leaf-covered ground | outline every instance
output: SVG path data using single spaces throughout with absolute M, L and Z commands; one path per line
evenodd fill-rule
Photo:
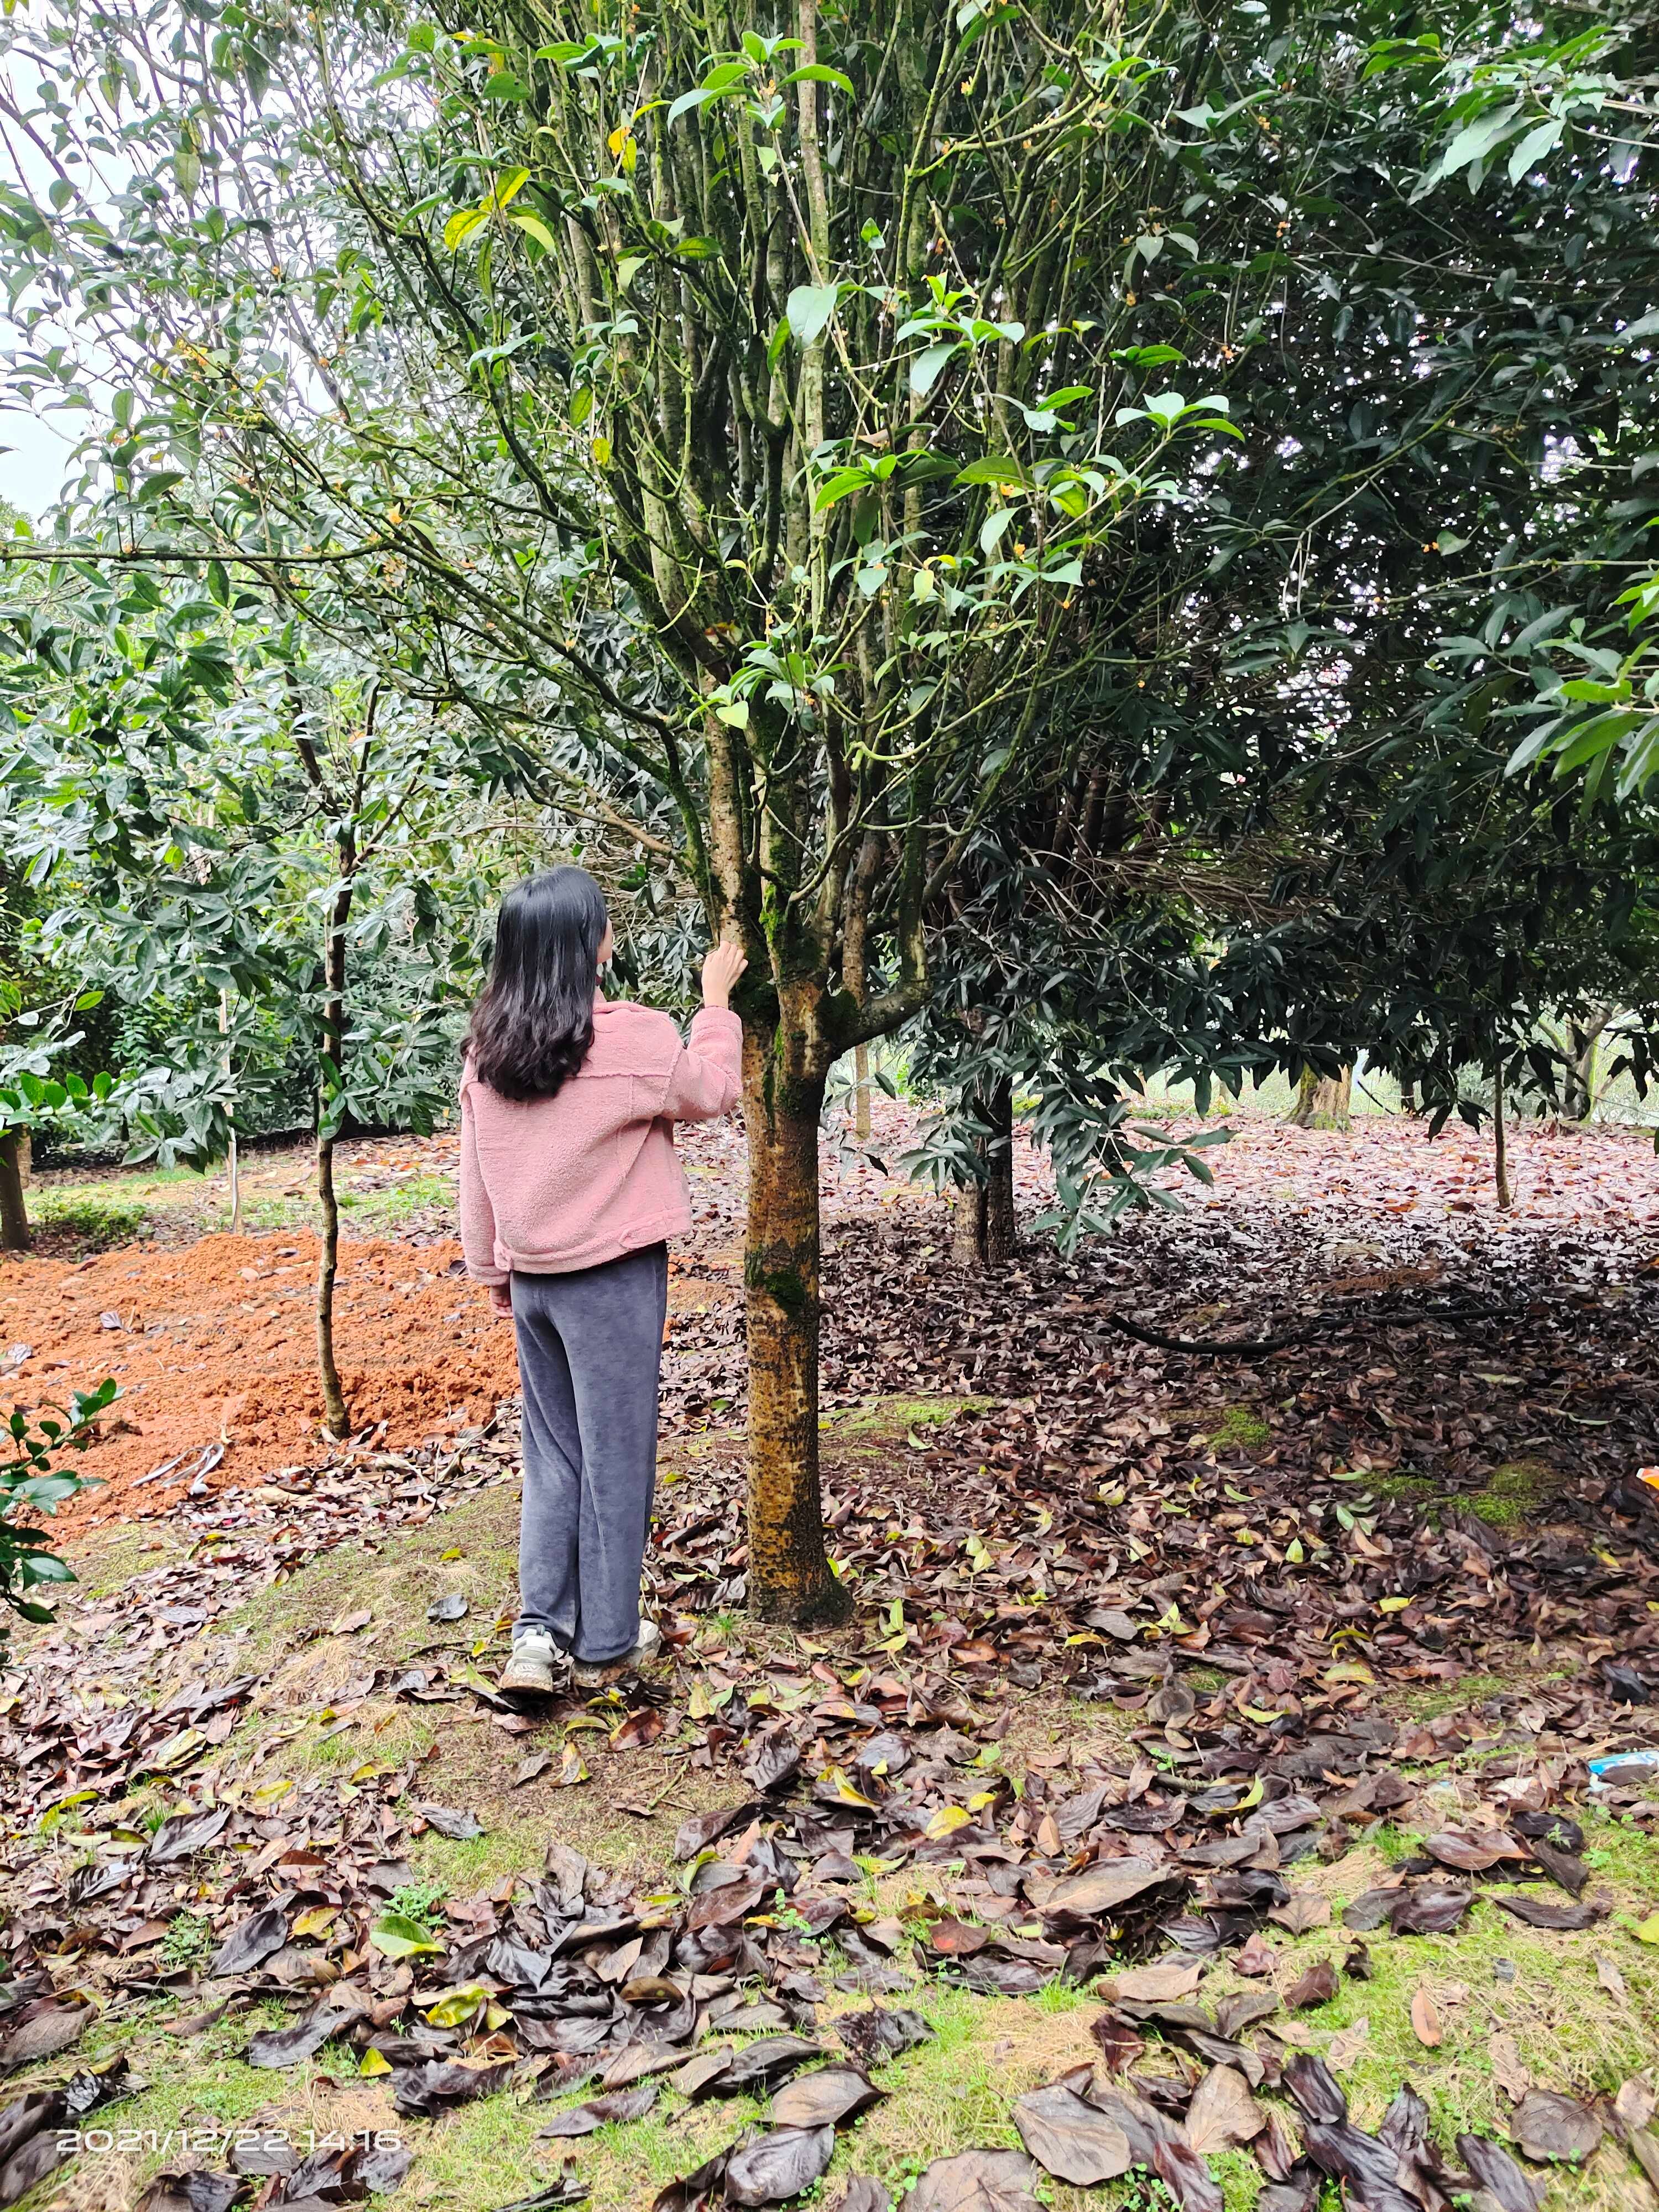
M 1338 1137 L 1249 1125 L 1199 1205 L 1067 1261 L 1032 1245 L 997 1279 L 954 1267 L 943 1212 L 854 1156 L 833 1163 L 826 1269 L 825 1474 L 838 1563 L 860 1601 L 849 1631 L 805 1639 L 757 1632 L 742 1617 L 736 1132 L 701 1133 L 689 1148 L 700 1231 L 674 1280 L 664 1485 L 651 1569 L 671 1657 L 621 1692 L 517 1713 L 489 1687 L 512 1603 L 514 1415 L 402 1452 L 363 1447 L 260 1480 L 224 1473 L 83 1542 L 83 1588 L 52 1631 L 20 1640 L 3 1692 L 8 1967 L 0 2053 L 20 2100 L 0 2125 L 0 2202 L 40 2173 L 43 2204 L 445 2203 L 482 2212 L 524 2198 L 630 2208 L 809 2200 L 916 2212 L 1125 2201 L 1294 2212 L 1335 2186 L 1379 2212 L 1654 2201 L 1659 1782 L 1634 1763 L 1593 1786 L 1591 1764 L 1659 1743 L 1659 1503 L 1635 1471 L 1656 1457 L 1651 1151 L 1618 1133 L 1516 1134 L 1517 1212 L 1496 1214 L 1475 1142 L 1394 1122 Z M 1304 1340 L 1264 1357 L 1196 1358 L 1123 1337 L 1113 1316 L 1170 1337 Z M 901 1109 L 881 1109 L 877 1155 L 903 1142 Z M 442 1235 L 441 1188 L 413 1233 Z

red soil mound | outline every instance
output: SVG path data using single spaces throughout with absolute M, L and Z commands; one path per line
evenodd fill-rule
M 202 1477 L 213 1491 L 256 1480 L 279 1468 L 314 1462 L 326 1452 L 315 1368 L 313 1286 L 318 1249 L 314 1236 L 291 1231 L 257 1237 L 210 1236 L 181 1249 L 118 1249 L 78 1266 L 42 1258 L 9 1259 L 0 1269 L 0 1369 L 10 1401 L 30 1409 L 114 1376 L 122 1393 L 76 1469 L 104 1484 L 67 1509 L 78 1527 L 117 1520 L 177 1497 L 217 1446 L 223 1455 Z M 356 1430 L 376 1429 L 375 1445 L 398 1450 L 485 1419 L 518 1385 L 512 1328 L 490 1318 L 485 1291 L 460 1274 L 458 1244 L 343 1243 L 336 1306 L 337 1358 Z M 178 1463 L 155 1481 L 141 1480 L 172 1461 Z

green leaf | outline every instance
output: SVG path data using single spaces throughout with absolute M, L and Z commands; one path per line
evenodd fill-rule
M 390 1959 L 400 1959 L 416 1955 L 441 1954 L 443 1947 L 433 1939 L 421 1924 L 407 1916 L 390 1911 L 371 1925 L 368 1940 L 374 1948 Z
M 1027 480 L 1024 464 L 1010 456 L 988 456 L 969 464 L 957 473 L 955 482 L 959 484 L 1024 483 Z
M 556 242 L 550 228 L 541 218 L 526 211 L 520 210 L 512 214 L 508 219 L 512 224 L 526 233 L 550 255 L 556 252 Z
M 1536 126 L 1522 138 L 1511 153 L 1508 166 L 1509 182 L 1515 184 L 1560 142 L 1565 127 L 1564 119 L 1553 118 Z
M 839 296 L 839 286 L 834 283 L 822 285 L 797 287 L 789 294 L 785 310 L 792 336 L 804 348 L 812 343 L 824 331 L 835 312 Z
M 982 551 L 988 556 L 994 553 L 1001 538 L 1016 518 L 1016 509 L 1004 506 L 988 515 L 979 533 L 979 542 Z
M 786 85 L 805 82 L 820 82 L 832 84 L 852 96 L 855 94 L 855 88 L 852 81 L 841 71 L 822 63 L 815 63 L 798 69 L 781 80 Z
M 910 389 L 920 398 L 929 394 L 945 365 L 958 349 L 959 341 L 931 345 L 912 360 L 909 376 Z
M 471 208 L 458 211 L 448 219 L 444 227 L 443 240 L 447 250 L 454 252 L 486 222 L 488 218 L 484 210 Z

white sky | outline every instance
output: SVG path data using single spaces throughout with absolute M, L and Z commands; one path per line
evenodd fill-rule
M 61 490 L 74 440 L 85 427 L 86 416 L 81 410 L 57 419 L 13 410 L 0 411 L 0 499 L 36 520 L 53 503 Z

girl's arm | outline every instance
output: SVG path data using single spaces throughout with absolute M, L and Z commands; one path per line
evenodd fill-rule
M 714 1119 L 732 1111 L 741 1097 L 742 1026 L 738 1017 L 728 1008 L 706 1006 L 693 1018 L 688 1043 L 682 1048 L 668 1076 L 660 1115 L 677 1122 Z
M 469 1076 L 464 1075 L 459 1096 L 461 1136 L 459 1204 L 461 1237 L 469 1274 L 475 1279 L 496 1286 L 506 1285 L 509 1277 L 495 1262 L 495 1220 L 478 1160 Z
M 660 1114 L 667 1119 L 686 1121 L 715 1118 L 733 1109 L 741 1096 L 742 1024 L 729 1006 L 730 993 L 748 965 L 738 945 L 724 940 L 711 947 L 702 965 L 702 982 L 704 1004 L 692 1022 L 688 1044 L 682 1048 L 668 1078 Z

